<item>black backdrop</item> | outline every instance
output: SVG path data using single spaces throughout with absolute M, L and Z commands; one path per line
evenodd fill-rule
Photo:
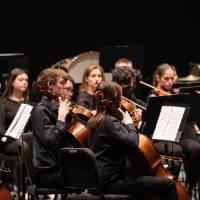
M 198 1 L 194 0 L 186 2 L 176 0 L 172 2 L 146 2 L 138 1 L 129 5 L 120 3 L 115 3 L 115 5 L 92 5 L 83 7 L 80 5 L 83 9 L 79 11 L 72 6 L 62 8 L 62 5 L 47 5 L 41 5 L 31 9 L 24 9 L 18 10 L 15 6 L 10 6 L 8 12 L 2 16 L 0 39 L 0 53 L 11 52 L 24 52 L 29 58 L 29 70 L 31 81 L 35 79 L 41 69 L 62 59 L 75 56 L 82 52 L 92 50 L 100 50 L 104 46 L 127 45 L 144 45 L 144 56 L 143 77 L 150 78 L 157 64 L 164 62 L 168 62 L 174 64 L 177 68 L 179 75 L 182 76 L 189 74 L 188 62 L 200 62 L 200 43 L 199 6 Z M 1 73 L 4 69 L 1 67 Z

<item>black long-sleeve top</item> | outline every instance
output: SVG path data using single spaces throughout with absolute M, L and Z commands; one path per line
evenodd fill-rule
M 116 179 L 124 177 L 126 173 L 126 160 L 127 156 L 134 152 L 138 145 L 139 141 L 138 134 L 133 124 L 123 125 L 121 121 L 112 116 L 108 115 L 102 120 L 96 129 L 89 136 L 89 146 L 94 152 L 96 156 L 100 176 L 103 182 L 103 186 L 106 187 L 107 184 L 109 184 Z
M 5 135 L 5 133 L 11 124 L 13 120 L 15 117 L 16 113 L 17 113 L 19 108 L 22 103 L 28 103 L 24 101 L 22 101 L 20 102 L 12 100 L 8 98 L 2 98 L 0 101 L 0 144 L 1 146 L 5 146 L 9 143 L 15 141 L 11 138 L 7 138 L 9 139 L 5 142 L 1 142 L 1 138 Z M 30 125 L 29 120 L 25 128 L 24 132 L 30 130 Z
M 39 171 L 42 170 L 46 169 L 46 170 L 54 168 L 58 166 L 58 155 L 59 149 L 63 147 L 72 146 L 72 140 L 74 139 L 70 133 L 67 133 L 67 126 L 62 122 L 57 120 L 58 112 L 58 111 L 57 107 L 50 102 L 46 96 L 43 96 L 41 100 L 34 109 L 32 116 L 32 128 L 34 137 L 33 138 L 33 159 L 35 168 Z
M 77 98 L 77 104 L 82 106 L 90 110 L 94 110 L 95 109 L 94 96 L 86 92 L 83 92 L 79 94 Z

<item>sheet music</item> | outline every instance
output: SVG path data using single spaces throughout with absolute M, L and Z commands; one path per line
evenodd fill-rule
M 21 104 L 16 115 L 11 124 L 7 130 L 5 134 L 5 136 L 9 136 L 15 139 L 19 139 L 22 133 L 23 133 L 24 127 L 25 127 L 27 122 L 29 119 L 31 114 L 30 114 L 33 107 L 33 106 L 26 104 Z M 3 137 L 2 140 L 4 142 L 8 139 L 5 137 Z
M 155 139 L 161 140 L 176 141 L 180 139 L 180 133 L 179 128 L 184 115 L 186 109 L 185 107 L 169 106 L 162 106 L 160 114 L 155 128 L 154 133 L 152 138 Z

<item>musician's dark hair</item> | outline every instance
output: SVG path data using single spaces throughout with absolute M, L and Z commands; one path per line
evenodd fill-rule
M 122 116 L 118 109 L 120 107 L 121 101 L 122 92 L 121 88 L 117 83 L 105 81 L 101 81 L 103 82 L 99 83 L 96 89 L 94 94 L 96 105 L 96 114 L 89 120 L 88 125 L 88 126 L 90 130 L 94 130 L 96 126 L 100 123 L 100 121 L 104 119 L 107 114 L 112 115 L 120 119 L 122 119 Z
M 133 81 L 134 83 L 136 79 L 135 72 L 135 70 L 129 67 L 125 66 L 121 67 L 119 67 L 115 68 L 112 72 L 112 81 L 117 83 L 122 86 L 126 86 L 131 85 L 129 84 Z

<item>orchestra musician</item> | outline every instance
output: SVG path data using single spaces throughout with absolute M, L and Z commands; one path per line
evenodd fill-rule
M 139 139 L 138 133 L 135 128 L 131 117 L 128 112 L 119 111 L 122 93 L 121 87 L 117 83 L 102 81 L 97 87 L 94 94 L 96 101 L 97 112 L 89 121 L 88 125 L 90 129 L 89 142 L 89 146 L 94 152 L 96 156 L 98 168 L 103 185 L 104 193 L 129 194 L 135 197 L 143 198 L 152 195 L 157 195 L 164 200 L 178 199 L 176 189 L 173 181 L 165 177 L 147 176 L 139 176 L 136 174 L 134 178 L 130 179 L 130 177 L 127 173 L 127 168 L 126 163 L 127 157 L 135 153 L 135 151 L 138 147 Z
M 60 69 L 51 68 L 47 68 L 42 70 L 38 77 L 36 82 L 33 83 L 33 89 L 43 94 L 41 101 L 37 105 L 34 110 L 32 118 L 32 128 L 34 137 L 33 144 L 33 150 L 34 148 L 33 157 L 34 165 L 36 173 L 36 184 L 40 186 L 57 187 L 62 187 L 64 183 L 59 168 L 58 163 L 58 153 L 60 148 L 65 147 L 77 147 L 76 143 L 69 133 L 65 130 L 67 130 L 66 118 L 72 108 L 71 103 L 67 97 L 66 99 L 66 91 L 67 75 L 64 71 Z
M 1 109 L 0 116 L 0 133 L 1 137 L 3 137 L 6 131 L 12 122 L 19 108 L 22 103 L 27 103 L 29 95 L 28 94 L 28 74 L 22 69 L 18 68 L 14 68 L 10 73 L 10 75 L 4 92 L 1 97 L 0 102 L 0 111 Z M 0 151 L 9 154 L 14 155 L 12 154 L 17 155 L 18 149 L 18 141 L 14 141 L 9 138 L 8 139 L 5 143 L 1 141 L 0 142 Z
M 132 60 L 128 59 L 129 58 L 121 57 L 123 58 L 118 58 L 120 59 L 116 60 L 114 65 L 116 65 L 113 67 L 118 68 L 126 66 L 130 68 L 133 68 L 134 66 Z
M 186 174 L 187 182 L 189 185 L 189 190 L 196 185 L 196 184 L 200 179 L 200 170 L 199 172 L 200 164 L 200 143 L 197 138 L 195 131 L 194 124 L 190 122 L 185 123 L 185 127 L 179 143 L 164 142 L 160 141 L 155 141 L 154 143 L 161 154 L 165 154 L 165 153 L 183 158 L 184 162 L 184 167 Z M 169 93 L 167 94 L 172 94 L 175 92 L 171 89 L 176 80 L 178 76 L 176 70 L 174 66 L 166 63 L 163 64 L 159 65 L 156 70 L 153 77 L 153 83 L 154 87 L 160 89 L 158 90 L 152 90 L 152 92 L 149 96 L 160 96 L 167 95 L 162 92 L 163 91 Z M 178 168 L 180 168 L 179 164 L 175 162 L 175 167 L 177 170 L 175 169 L 175 175 L 177 172 L 177 177 L 179 172 Z M 173 147 L 170 146 L 173 145 Z M 167 148 L 167 153 L 166 151 Z
M 124 96 L 129 99 L 136 103 L 145 107 L 146 103 L 136 97 L 134 93 L 134 89 L 135 89 L 137 85 L 136 82 L 137 77 L 134 69 L 129 67 L 130 66 L 122 66 L 115 68 L 112 72 L 112 81 L 116 82 L 117 83 L 122 86 L 122 88 L 123 96 Z
M 19 108 L 22 103 L 28 103 L 29 98 L 28 79 L 28 75 L 26 71 L 22 69 L 18 68 L 13 68 L 15 69 L 12 69 L 9 75 L 5 90 L 0 99 L 0 152 L 5 154 L 8 155 L 13 155 L 18 156 L 19 145 L 21 145 L 21 140 L 17 140 L 13 139 L 10 137 L 5 141 L 4 142 L 1 140 L 7 130 L 12 122 Z M 12 176 L 13 180 L 8 180 L 8 185 L 11 181 L 15 186 L 17 183 L 17 177 L 15 177 L 17 174 L 17 165 L 13 162 L 11 167 L 6 161 L 6 167 L 7 167 L 11 168 L 12 172 Z M 24 150 L 26 151 L 28 147 L 28 146 L 25 141 L 24 143 L 23 141 Z M 26 130 L 24 131 L 29 131 L 30 126 L 26 126 Z M 9 188 L 12 189 L 14 188 Z
M 115 68 L 112 72 L 112 81 L 117 83 L 118 84 L 122 87 L 122 95 L 135 103 L 143 107 L 145 107 L 145 103 L 141 100 L 136 97 L 134 93 L 134 89 L 136 86 L 136 82 L 135 84 L 136 79 L 136 75 L 134 69 L 130 68 L 130 66 L 122 66 Z M 141 120 L 142 120 L 142 110 L 139 108 L 137 108 L 135 114 L 136 115 L 135 118 L 138 119 L 138 124 L 139 125 L 135 124 L 137 128 L 139 128 Z
M 77 104 L 78 104 L 90 110 L 95 110 L 94 99 L 94 92 L 96 88 L 96 87 L 100 82 L 105 80 L 104 72 L 103 68 L 99 65 L 91 65 L 87 67 L 85 71 L 84 71 L 82 84 L 80 86 L 79 90 L 79 94 L 77 98 Z

